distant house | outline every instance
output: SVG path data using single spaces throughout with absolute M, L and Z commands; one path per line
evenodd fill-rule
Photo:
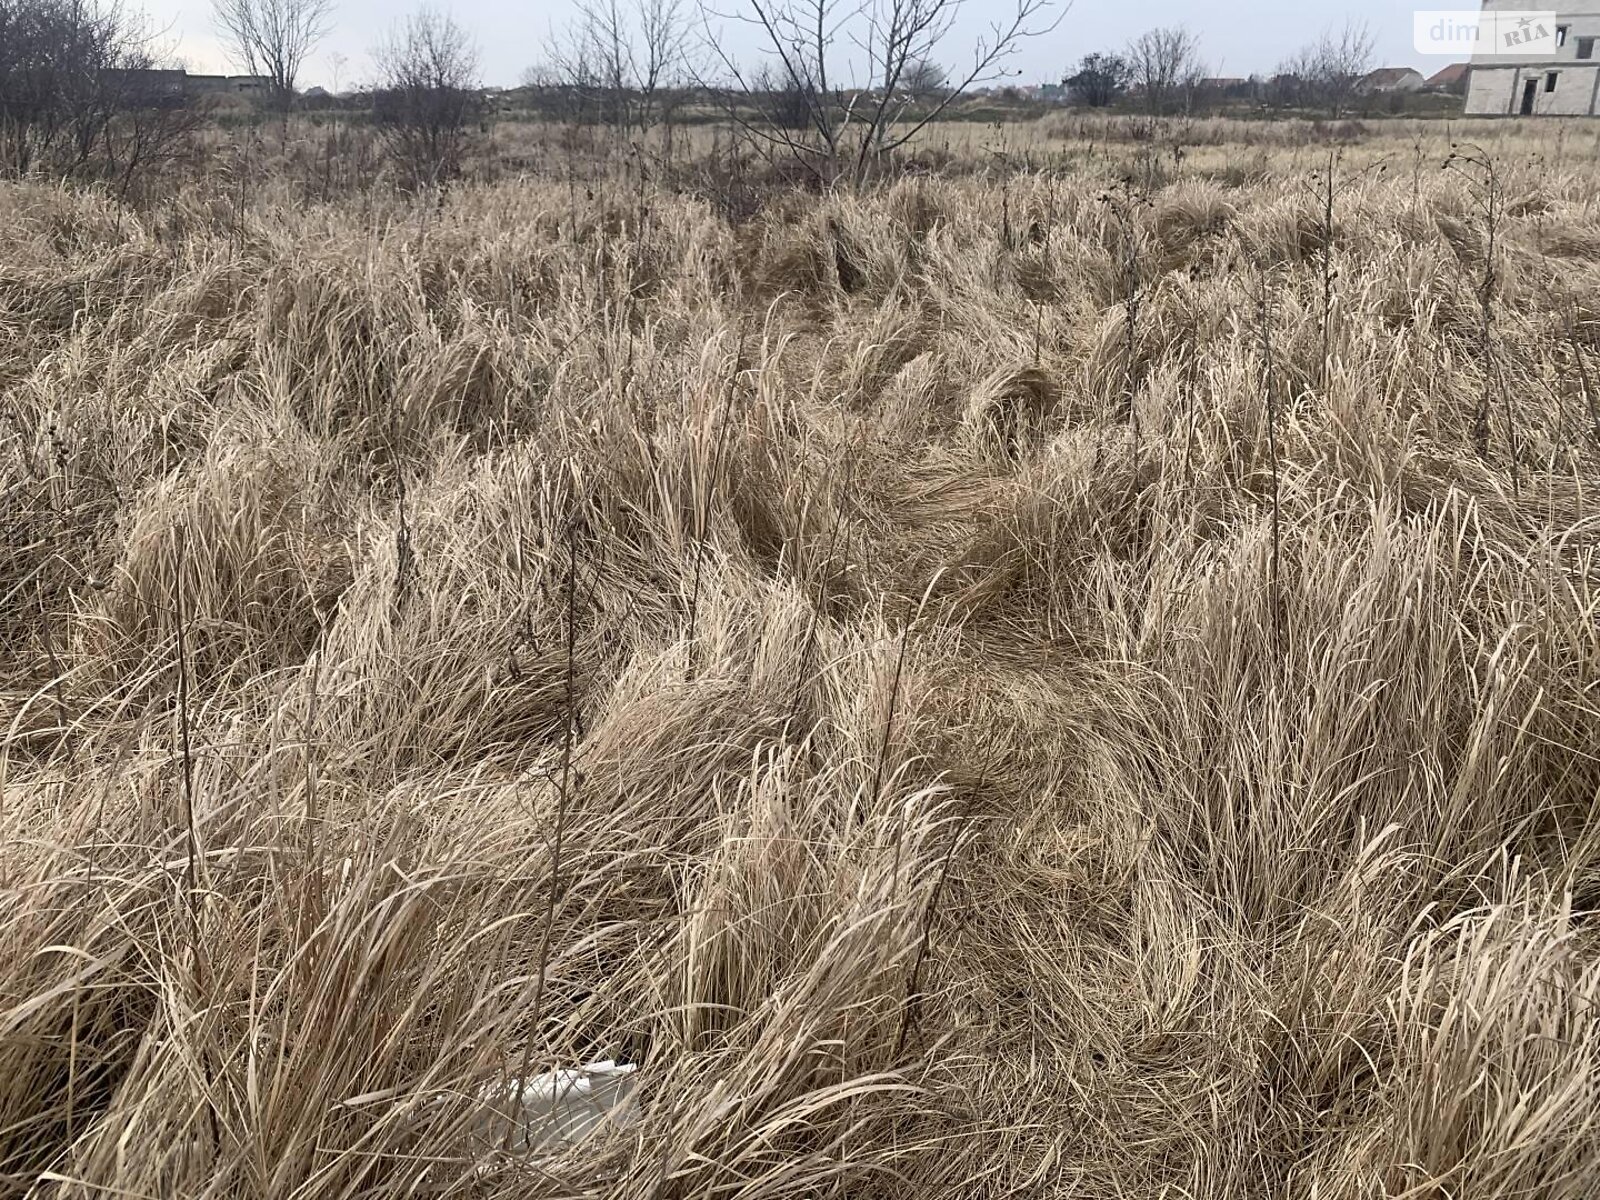
M 226 94 L 243 95 L 263 95 L 271 89 L 271 81 L 267 77 L 247 75 L 234 76 L 202 74 L 189 74 L 186 78 L 186 94 L 194 96 Z
M 1426 79 L 1425 87 L 1429 90 L 1443 92 L 1460 93 L 1465 91 L 1471 64 L 1463 62 L 1450 64 Z
M 125 93 L 153 101 L 180 103 L 186 99 L 225 94 L 252 96 L 264 95 L 271 90 L 271 80 L 261 76 L 236 76 L 192 74 L 182 69 L 160 69 L 143 68 L 106 70 L 102 76 Z
M 1558 0 L 1552 31 L 1555 48 L 1553 54 L 1546 50 L 1537 54 L 1513 55 L 1500 46 L 1474 56 L 1469 75 L 1466 109 L 1467 114 L 1537 116 L 1541 115 L 1600 116 L 1600 0 Z M 1512 11 L 1524 6 L 1501 0 L 1485 0 L 1483 12 Z
M 173 69 L 113 69 L 103 72 L 101 77 L 127 96 L 136 96 L 144 100 L 165 101 L 181 101 L 185 94 L 185 71 Z
M 1408 67 L 1385 67 L 1374 70 L 1356 82 L 1355 89 L 1358 94 L 1369 95 L 1417 92 L 1425 86 L 1425 79 L 1418 70 Z

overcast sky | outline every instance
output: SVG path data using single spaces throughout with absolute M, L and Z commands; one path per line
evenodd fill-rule
M 1413 8 L 1476 7 L 1465 0 L 1436 0 L 1402 6 L 1394 0 L 1299 0 L 1228 0 L 1214 3 L 1174 0 L 1076 0 L 1055 32 L 1026 44 L 1010 65 L 1020 71 L 1018 83 L 1037 83 L 1061 79 L 1065 68 L 1088 51 L 1119 47 L 1148 27 L 1182 23 L 1199 36 L 1209 74 L 1239 76 L 1266 72 L 1324 28 L 1353 19 L 1366 22 L 1377 39 L 1376 65 L 1414 65 L 1429 75 L 1450 60 L 1417 55 L 1412 48 Z M 457 0 L 443 6 L 478 39 L 484 83 L 513 86 L 527 67 L 548 59 L 544 49 L 550 28 L 563 26 L 571 15 L 571 0 L 509 5 L 497 0 Z M 328 86 L 349 86 L 371 78 L 371 48 L 408 7 L 376 0 L 335 0 L 335 28 L 314 53 L 300 84 Z M 190 70 L 216 72 L 231 69 L 214 31 L 209 0 L 144 0 L 146 10 Z M 959 62 L 961 46 L 1005 0 L 966 0 L 962 21 L 949 40 L 949 66 Z M 747 33 L 729 37 L 735 50 L 755 50 Z M 715 0 L 724 11 L 739 0 Z

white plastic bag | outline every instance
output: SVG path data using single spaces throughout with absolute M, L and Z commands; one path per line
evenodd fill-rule
M 524 1152 L 550 1152 L 582 1139 L 604 1123 L 626 1128 L 636 1120 L 631 1097 L 635 1084 L 635 1065 L 602 1060 L 576 1068 L 565 1068 L 519 1080 L 514 1078 L 503 1088 L 491 1087 L 482 1094 L 487 1107 L 515 1126 L 510 1148 Z

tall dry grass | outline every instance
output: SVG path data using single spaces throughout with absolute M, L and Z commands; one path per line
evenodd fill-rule
M 1479 339 L 1485 231 L 1440 131 L 1427 131 L 1428 172 L 1365 170 L 1340 189 L 1329 255 L 1309 154 L 1266 146 L 1249 172 L 1094 149 L 1075 170 L 906 180 L 855 196 L 774 195 L 739 225 L 697 196 L 510 181 L 428 201 L 239 206 L 198 188 L 141 212 L 35 184 L 0 189 L 0 496 L 0 1180 L 8 1193 L 61 1196 L 789 1196 L 1590 1197 L 1600 1190 L 1600 852 L 1593 813 L 1599 783 L 1600 167 L 1503 145 L 1492 352 Z M 640 1063 L 642 1122 L 547 1160 L 485 1136 L 481 1099 L 516 1075 L 615 1055 Z M 1487 452 L 1473 427 L 1488 379 Z M 1327 258 L 1337 271 L 1323 357 Z

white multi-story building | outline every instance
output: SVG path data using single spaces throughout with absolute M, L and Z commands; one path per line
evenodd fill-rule
M 1502 46 L 1482 46 L 1472 61 L 1465 112 L 1475 115 L 1600 115 L 1600 0 L 1554 0 L 1557 14 L 1554 24 L 1555 51 L 1546 49 L 1535 55 L 1509 55 Z M 1483 13 L 1541 9 L 1540 0 L 1483 0 Z

